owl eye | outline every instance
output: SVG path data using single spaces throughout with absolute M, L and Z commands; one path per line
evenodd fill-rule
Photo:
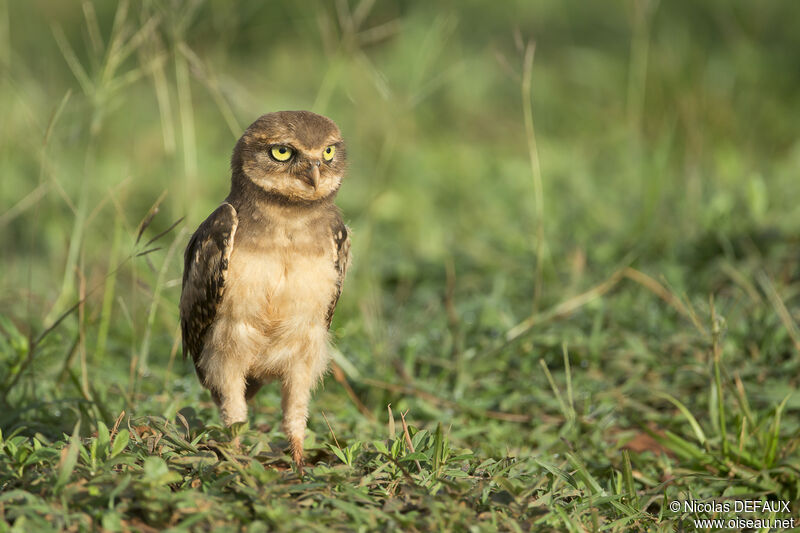
M 329 145 L 323 152 L 323 158 L 327 161 L 331 161 L 333 158 L 335 154 L 335 146 L 333 145 Z
M 287 146 L 279 145 L 277 146 L 273 146 L 270 151 L 272 157 L 279 162 L 283 162 L 287 161 L 291 158 L 293 154 L 293 150 Z

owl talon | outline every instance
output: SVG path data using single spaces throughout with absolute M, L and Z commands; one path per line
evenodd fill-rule
M 302 477 L 303 473 L 304 461 L 304 456 L 303 443 L 302 439 L 296 438 L 290 438 L 290 450 L 293 461 L 296 465 L 299 473 Z
M 301 446 L 298 450 L 293 445 L 291 453 L 293 460 L 297 468 L 299 475 L 302 476 L 304 475 L 304 463 L 305 465 L 303 454 L 303 450 Z

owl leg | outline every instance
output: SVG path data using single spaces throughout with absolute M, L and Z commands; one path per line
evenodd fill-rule
M 302 364 L 297 364 L 283 377 L 282 393 L 283 429 L 289 441 L 292 457 L 302 475 L 303 457 L 303 447 L 309 404 L 313 382 L 311 371 Z
M 235 423 L 247 421 L 247 408 L 245 396 L 245 379 L 240 379 L 233 382 L 228 382 L 218 390 L 212 389 L 212 397 L 219 408 L 220 412 L 220 418 L 225 426 L 230 426 Z

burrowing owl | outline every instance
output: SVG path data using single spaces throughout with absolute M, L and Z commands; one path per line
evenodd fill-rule
M 210 390 L 225 425 L 247 420 L 247 402 L 266 381 L 277 377 L 282 383 L 283 428 L 289 440 L 293 459 L 302 469 L 303 443 L 311 391 L 326 370 L 329 360 L 328 331 L 350 259 L 350 239 L 338 208 L 333 203 L 346 169 L 345 147 L 339 129 L 330 119 L 307 111 L 286 111 L 263 115 L 246 130 L 233 150 L 231 188 L 228 197 L 197 229 L 186 248 L 180 309 L 184 354 L 191 353 L 199 380 Z

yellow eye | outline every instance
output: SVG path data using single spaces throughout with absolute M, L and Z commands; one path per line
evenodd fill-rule
M 331 161 L 333 158 L 335 154 L 335 146 L 333 145 L 329 145 L 323 152 L 323 158 L 327 161 Z
M 290 159 L 293 153 L 292 149 L 286 146 L 279 145 L 271 148 L 271 154 L 274 159 L 281 162 L 284 162 Z

